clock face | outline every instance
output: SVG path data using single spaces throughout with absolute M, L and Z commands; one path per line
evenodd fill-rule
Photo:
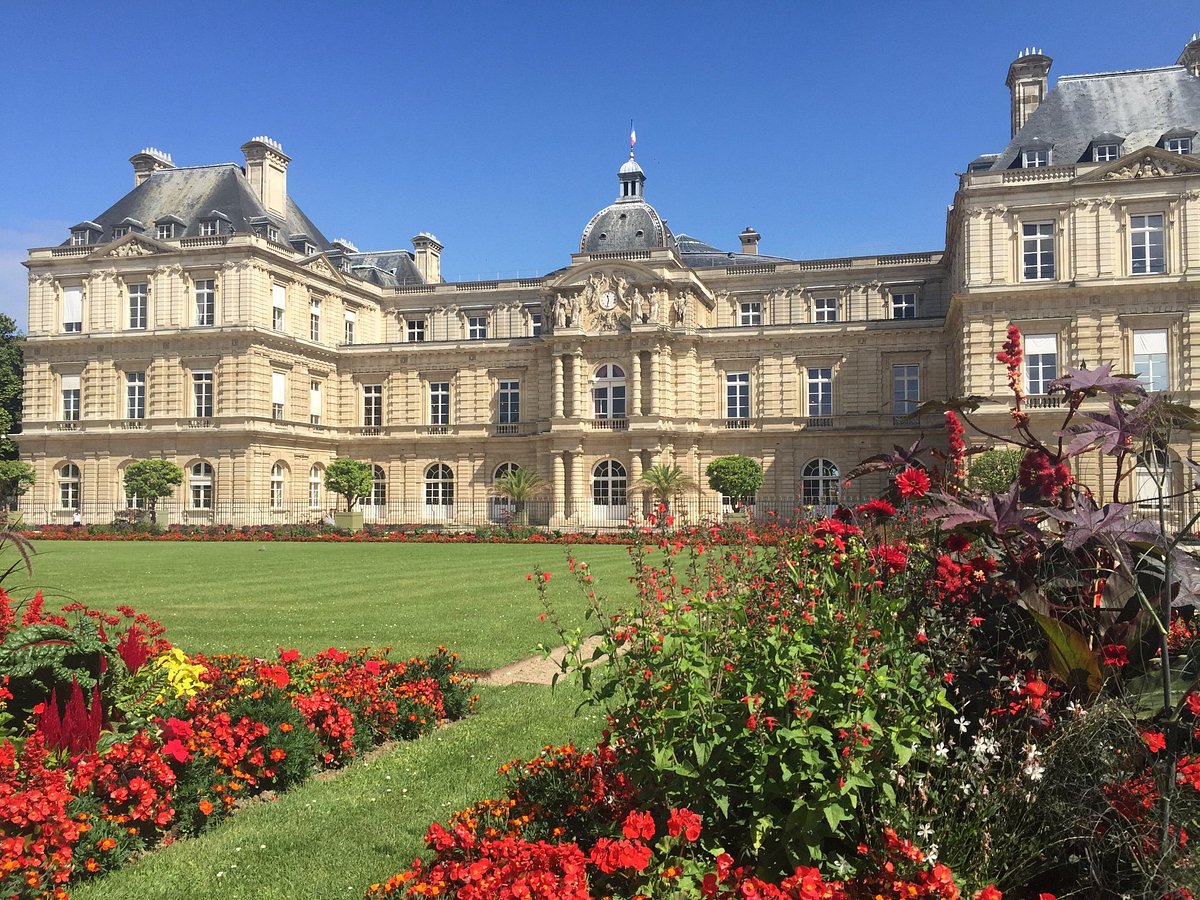
M 610 290 L 601 294 L 599 300 L 599 304 L 603 310 L 611 310 L 615 307 L 617 300 L 616 293 Z

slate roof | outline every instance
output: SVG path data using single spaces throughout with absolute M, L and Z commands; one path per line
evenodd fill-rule
M 629 251 L 671 247 L 675 245 L 675 237 L 658 212 L 641 198 L 620 200 L 597 213 L 586 226 L 581 237 L 580 251 L 588 253 Z
M 386 251 L 375 251 L 343 254 L 350 272 L 361 279 L 386 287 L 395 287 L 400 285 L 423 284 L 424 280 L 418 271 L 411 251 L 401 249 Z
M 130 218 L 142 222 L 152 237 L 154 222 L 172 215 L 184 223 L 183 231 L 175 237 L 199 236 L 199 222 L 216 210 L 225 215 L 236 233 L 246 233 L 253 230 L 251 222 L 267 220 L 279 226 L 281 241 L 286 242 L 293 235 L 305 235 L 310 244 L 327 251 L 332 245 L 289 196 L 287 200 L 287 216 L 283 219 L 268 213 L 256 196 L 239 165 L 233 163 L 166 169 L 157 171 L 94 220 L 101 228 L 100 244 L 113 240 L 113 227 Z
M 691 236 L 682 233 L 676 236 L 676 244 L 681 257 L 685 264 L 693 268 L 709 268 L 748 265 L 758 265 L 781 262 L 789 262 L 793 260 L 782 257 L 762 255 L 754 255 L 737 252 L 727 252 Z
M 1200 80 L 1181 65 L 1154 69 L 1061 77 L 991 167 L 992 171 L 1007 169 L 1019 164 L 1021 149 L 1040 139 L 1053 146 L 1052 165 L 1068 165 L 1082 161 L 1092 141 L 1106 133 L 1123 136 L 1122 155 L 1156 145 L 1166 132 L 1179 128 L 1200 131 Z

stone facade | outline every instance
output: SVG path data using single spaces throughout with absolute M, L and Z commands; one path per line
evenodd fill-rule
M 1020 148 L 1067 145 L 1027 134 L 1045 124 L 1057 90 L 1044 90 L 1049 57 L 1020 57 L 1010 73 L 1016 158 L 1033 165 L 1006 165 L 1004 154 L 980 158 L 961 179 L 948 218 L 945 251 L 811 261 L 758 256 L 756 232 L 742 232 L 742 252 L 725 254 L 668 228 L 641 196 L 645 176 L 632 158 L 621 168 L 619 201 L 592 219 L 569 266 L 543 278 L 471 283 L 440 282 L 441 243 L 424 232 L 413 239 L 414 250 L 364 255 L 344 241 L 326 241 L 290 201 L 283 148 L 264 137 L 246 143 L 247 167 L 176 169 L 160 150 L 134 156 L 136 190 L 95 222 L 80 223 L 63 246 L 31 251 L 23 456 L 37 468 L 38 485 L 22 502 L 28 520 L 107 520 L 123 505 L 122 471 L 131 461 L 152 456 L 172 459 L 186 470 L 179 496 L 162 507 L 170 521 L 235 523 L 312 520 L 334 505 L 320 482 L 324 465 L 342 455 L 378 466 L 377 495 L 365 504 L 368 521 L 474 524 L 506 514 L 489 492 L 497 471 L 514 464 L 543 474 L 553 488 L 530 516 L 554 527 L 598 527 L 644 513 L 644 502 L 626 493 L 646 467 L 663 461 L 680 465 L 702 485 L 704 468 L 716 456 L 739 453 L 761 460 L 767 477 L 758 505 L 781 510 L 830 502 L 845 472 L 864 457 L 939 431 L 941 421 L 908 416 L 916 401 L 971 394 L 986 398 L 982 416 L 1002 428 L 1007 400 L 996 353 L 1013 321 L 1038 340 L 1043 366 L 1030 388 L 1037 420 L 1055 421 L 1052 399 L 1040 397 L 1041 378 L 1080 365 L 1141 369 L 1187 401 L 1195 400 L 1200 271 L 1200 158 L 1187 144 L 1149 145 L 1126 127 L 1118 153 L 1066 160 Z M 254 209 L 137 207 L 136 200 L 217 174 L 258 202 Z M 1176 66 L 1163 71 L 1196 96 L 1200 111 L 1200 77 Z M 706 487 L 690 503 L 693 516 L 721 509 Z M 1183 131 L 1200 127 L 1199 120 L 1164 123 Z M 1186 440 L 1171 453 L 1193 455 Z

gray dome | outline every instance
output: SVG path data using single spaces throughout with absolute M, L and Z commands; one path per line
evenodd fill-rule
M 621 189 L 617 202 L 598 212 L 585 227 L 580 241 L 580 252 L 592 253 L 640 250 L 675 247 L 675 238 L 663 219 L 643 198 L 645 176 L 631 149 L 629 159 L 619 168 L 618 177 Z
M 619 201 L 600 211 L 592 218 L 583 231 L 579 251 L 590 253 L 652 249 L 675 246 L 675 238 L 666 224 L 653 207 L 642 199 Z

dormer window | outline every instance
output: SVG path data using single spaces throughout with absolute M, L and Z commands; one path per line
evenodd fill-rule
M 1104 144 L 1097 144 L 1093 146 L 1093 162 L 1107 162 L 1117 160 L 1119 153 L 1118 144 L 1106 143 Z
M 275 242 L 279 242 L 280 233 L 278 228 L 273 226 L 267 226 L 266 231 L 266 236 L 269 241 Z
M 216 220 L 205 220 L 200 222 L 199 227 L 199 236 L 214 236 L 218 234 L 218 226 Z
M 304 252 L 303 250 L 305 256 L 311 256 L 317 254 L 319 248 L 307 242 L 304 246 Z
M 128 235 L 130 230 L 128 226 L 114 226 L 112 234 L 114 240 L 122 238 Z
M 1164 143 L 1164 149 L 1168 152 L 1184 155 L 1192 153 L 1192 137 L 1176 137 L 1167 139 Z
M 160 240 L 168 240 L 174 237 L 174 223 L 161 223 L 156 225 L 156 238 Z
M 1050 165 L 1051 157 L 1051 151 L 1048 149 L 1028 149 L 1022 151 L 1022 168 L 1031 168 L 1046 167 Z
M 71 234 L 71 246 L 86 245 L 89 243 L 89 232 L 86 230 L 74 230 Z
M 99 238 L 103 231 L 102 227 L 96 223 L 90 221 L 86 221 L 72 227 L 70 235 L 70 245 L 75 246 L 83 246 L 97 243 Z

